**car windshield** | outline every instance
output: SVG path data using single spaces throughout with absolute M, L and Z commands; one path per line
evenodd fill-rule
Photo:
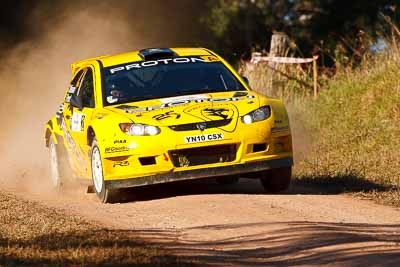
M 229 70 L 219 61 L 196 57 L 177 57 L 175 58 L 161 59 L 149 61 L 134 62 L 105 68 L 103 74 L 103 94 L 105 106 L 143 100 L 203 93 L 234 91 L 241 91 L 246 90 L 243 86 Z

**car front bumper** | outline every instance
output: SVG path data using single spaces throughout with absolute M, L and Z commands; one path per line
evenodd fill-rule
M 106 187 L 110 189 L 125 188 L 172 182 L 177 181 L 205 178 L 233 175 L 238 175 L 242 174 L 258 172 L 276 168 L 289 167 L 293 166 L 293 158 L 291 157 L 268 160 L 246 163 L 223 166 L 205 168 L 199 169 L 179 171 L 133 178 L 118 180 L 105 180 Z

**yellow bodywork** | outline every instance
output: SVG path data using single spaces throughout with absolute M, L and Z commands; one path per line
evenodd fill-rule
M 201 48 L 171 48 L 178 56 L 199 56 L 220 61 L 229 69 L 248 91 L 247 95 L 232 98 L 233 92 L 211 93 L 204 93 L 210 99 L 225 99 L 225 101 L 206 101 L 200 102 L 192 101 L 179 105 L 168 107 L 161 106 L 169 100 L 161 99 L 146 100 L 132 103 L 136 110 L 132 112 L 113 106 L 103 106 L 101 68 L 142 60 L 137 51 L 118 55 L 99 57 L 82 61 L 72 64 L 72 72 L 74 77 L 81 69 L 90 68 L 93 73 L 95 107 L 79 110 L 64 100 L 61 118 L 54 115 L 46 125 L 46 145 L 50 137 L 54 139 L 55 143 L 63 145 L 68 153 L 70 165 L 77 177 L 91 179 L 91 161 L 90 154 L 92 141 L 96 137 L 101 153 L 105 181 L 128 179 L 181 171 L 251 163 L 261 161 L 292 157 L 292 144 L 288 116 L 282 101 L 263 96 L 251 90 L 239 74 L 223 59 L 211 51 Z M 174 165 L 173 157 L 174 151 L 202 147 L 212 155 L 220 145 L 231 145 L 234 150 L 235 158 L 228 162 L 221 162 L 191 166 L 178 166 Z M 221 107 L 230 111 L 224 115 L 231 120 L 230 124 L 215 128 L 207 128 L 201 132 L 197 129 L 185 131 L 177 131 L 172 128 L 176 126 L 214 120 L 213 115 L 204 115 L 201 110 Z M 161 130 L 160 134 L 153 136 L 129 136 L 121 130 L 120 124 L 133 122 L 158 126 Z M 241 118 L 248 113 L 263 106 L 270 106 L 271 115 L 268 119 L 250 124 L 245 124 Z M 188 138 L 199 134 L 211 136 L 220 134 L 223 138 L 201 142 L 187 143 Z M 71 131 L 71 119 L 76 116 L 84 116 L 81 131 Z M 158 115 L 168 113 L 180 114 L 179 121 L 174 115 L 162 120 L 156 120 Z M 140 110 L 146 107 L 157 107 L 152 110 Z

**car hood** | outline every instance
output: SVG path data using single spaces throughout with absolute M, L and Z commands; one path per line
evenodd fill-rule
M 252 92 L 243 92 L 239 93 L 231 92 L 226 92 L 222 93 L 212 93 L 172 97 L 134 102 L 126 104 L 116 105 L 105 108 L 108 110 L 128 118 L 134 122 L 159 126 L 170 126 L 212 121 L 217 121 L 228 120 L 228 125 L 236 125 L 238 118 L 258 108 L 259 106 L 259 99 L 256 93 Z

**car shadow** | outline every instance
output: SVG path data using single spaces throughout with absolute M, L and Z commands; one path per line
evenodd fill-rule
M 309 176 L 295 177 L 292 181 L 292 186 L 295 188 L 303 188 L 312 189 L 314 192 L 324 194 L 356 193 L 376 191 L 379 192 L 385 192 L 393 190 L 399 190 L 400 188 L 396 186 L 381 183 L 377 183 L 373 181 L 354 175 L 338 175 L 334 176 Z
M 239 183 L 231 185 L 221 185 L 216 183 L 215 179 L 208 179 L 202 179 L 181 181 L 162 184 L 151 185 L 147 186 L 123 189 L 119 193 L 121 203 L 135 201 L 144 201 L 168 198 L 179 196 L 192 195 L 217 194 L 263 194 L 264 190 L 258 180 L 240 179 Z
M 255 194 L 267 194 L 258 179 L 251 179 L 241 178 L 237 184 L 225 185 L 218 184 L 212 177 L 207 179 L 189 180 L 162 184 L 152 185 L 134 188 L 122 189 L 119 193 L 119 202 L 123 203 L 135 201 L 144 201 L 168 198 L 179 196 L 192 195 L 217 194 L 244 194 L 248 195 Z M 324 195 L 347 193 L 353 193 L 375 191 L 383 191 L 398 190 L 398 188 L 378 184 L 356 176 L 339 176 L 331 177 L 320 176 L 316 177 L 293 177 L 291 185 L 288 190 L 278 193 L 287 195 L 300 194 L 307 195 L 326 194 Z

